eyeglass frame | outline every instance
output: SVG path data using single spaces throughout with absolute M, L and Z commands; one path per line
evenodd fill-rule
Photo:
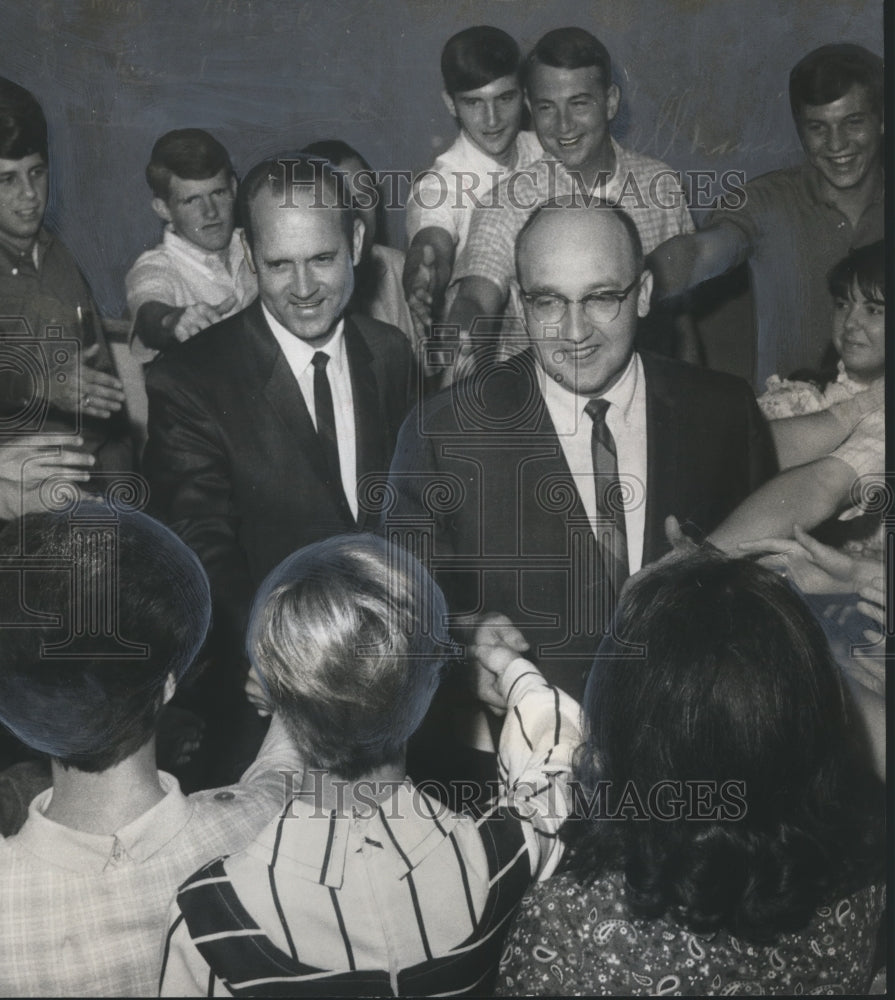
M 639 274 L 625 289 L 615 291 L 609 290 L 589 293 L 580 299 L 569 299 L 557 293 L 549 292 L 527 292 L 519 286 L 521 296 L 534 313 L 534 300 L 544 297 L 552 299 L 562 304 L 562 310 L 558 317 L 546 320 L 535 318 L 540 325 L 548 325 L 561 323 L 567 315 L 569 306 L 573 304 L 581 304 L 584 308 L 584 312 L 589 321 L 595 323 L 610 323 L 615 321 L 620 313 L 621 307 L 635 288 L 641 282 L 643 275 Z M 604 317 L 597 319 L 589 316 L 586 303 L 598 297 L 614 301 L 616 305 L 616 310 L 612 318 Z

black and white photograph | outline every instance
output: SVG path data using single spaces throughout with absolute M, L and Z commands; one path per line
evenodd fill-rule
M 0 997 L 221 997 L 885 995 L 894 974 L 886 678 L 894 634 L 895 474 L 886 450 L 887 327 L 886 100 L 891 9 L 881 0 L 188 0 L 0 0 Z

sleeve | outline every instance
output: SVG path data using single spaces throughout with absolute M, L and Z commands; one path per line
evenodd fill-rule
M 538 205 L 537 174 L 530 170 L 520 170 L 504 180 L 497 189 L 498 206 L 487 204 L 473 209 L 467 241 L 455 264 L 452 276 L 452 284 L 466 277 L 482 277 L 496 285 L 504 296 L 508 293 L 510 280 L 515 272 L 514 251 L 516 236 L 530 213 Z
M 847 463 L 855 472 L 856 476 L 877 475 L 882 479 L 885 467 L 885 421 L 883 409 L 877 409 L 864 417 L 854 430 L 830 455 Z
M 138 309 L 147 302 L 154 301 L 176 306 L 184 305 L 179 299 L 179 287 L 174 269 L 166 261 L 163 254 L 151 251 L 138 258 L 126 276 L 125 284 L 127 303 L 131 316 L 135 316 Z
M 524 658 L 518 658 L 511 663 L 500 679 L 499 686 L 508 706 L 498 748 L 498 770 L 506 791 L 506 805 L 523 820 L 523 829 L 534 872 L 542 880 L 553 872 L 563 853 L 563 844 L 557 835 L 570 810 L 570 793 L 568 785 L 572 770 L 572 757 L 581 741 L 580 705 L 568 695 L 548 684 L 536 667 Z
M 216 978 L 193 942 L 186 924 L 175 898 L 168 911 L 168 928 L 165 938 L 159 986 L 159 996 L 181 997 L 188 996 L 215 996 L 214 985 Z
M 453 204 L 457 197 L 452 191 L 453 177 L 433 168 L 419 174 L 412 185 L 406 207 L 405 220 L 408 245 L 422 229 L 432 227 L 444 229 L 451 237 L 456 247 L 459 237 L 459 232 L 454 214 Z
M 144 458 L 144 472 L 150 484 L 153 513 L 171 527 L 198 555 L 209 577 L 214 605 L 216 639 L 226 644 L 219 652 L 232 661 L 236 649 L 241 654 L 244 630 L 253 592 L 247 561 L 238 539 L 240 518 L 233 502 L 230 458 L 214 416 L 186 367 L 161 358 L 147 369 L 147 392 L 149 404 L 148 441 Z

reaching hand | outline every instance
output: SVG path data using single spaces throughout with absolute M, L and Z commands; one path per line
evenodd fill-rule
M 115 376 L 98 370 L 92 366 L 99 354 L 99 344 L 95 344 L 82 352 L 77 370 L 72 366 L 65 371 L 66 376 L 53 391 L 53 400 L 62 409 L 68 412 L 106 419 L 114 412 L 120 411 L 125 401 L 122 382 Z
M 468 661 L 474 668 L 473 687 L 478 698 L 488 706 L 499 711 L 506 711 L 506 702 L 499 689 L 499 683 L 508 666 L 529 649 L 529 644 L 519 629 L 515 627 L 504 614 L 489 614 L 481 622 L 475 631 L 473 641 L 467 649 Z
M 768 538 L 739 543 L 739 549 L 745 552 L 767 553 L 759 562 L 789 577 L 803 592 L 813 594 L 856 593 L 874 574 L 879 572 L 879 564 L 877 560 L 858 559 L 820 542 L 796 525 L 793 539 Z
M 410 285 L 407 301 L 417 339 L 422 340 L 426 335 L 433 322 L 432 310 L 433 306 L 433 290 L 436 276 L 435 267 L 436 258 L 434 248 L 427 244 L 423 246 L 420 263 Z
M 236 295 L 232 295 L 217 305 L 199 302 L 186 307 L 174 326 L 173 333 L 178 342 L 184 342 L 203 330 L 224 318 L 233 308 L 237 303 Z
M 95 464 L 94 456 L 79 450 L 83 445 L 83 438 L 62 434 L 34 434 L 23 436 L 0 447 L 0 519 L 8 520 L 42 508 L 38 495 L 39 485 L 50 476 L 61 476 L 70 482 L 85 482 L 89 480 L 91 467 Z

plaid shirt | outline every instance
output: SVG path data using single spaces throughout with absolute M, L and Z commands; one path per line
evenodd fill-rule
M 165 798 L 132 823 L 110 835 L 85 834 L 47 819 L 44 814 L 52 795 L 52 788 L 38 795 L 30 805 L 28 820 L 17 835 L 0 843 L 0 996 L 149 996 L 157 993 L 160 952 L 166 910 L 178 884 L 200 865 L 214 856 L 243 848 L 284 804 L 284 778 L 276 768 L 300 770 L 300 761 L 281 731 L 270 733 L 255 763 L 238 785 L 184 796 L 175 778 L 160 771 Z
M 506 295 L 515 270 L 514 255 L 516 236 L 533 210 L 547 201 L 574 194 L 580 204 L 589 195 L 617 205 L 630 214 L 640 234 L 644 252 L 648 253 L 662 242 L 676 235 L 693 231 L 694 227 L 678 177 L 668 166 L 660 161 L 624 149 L 613 141 L 617 166 L 611 178 L 591 192 L 585 192 L 560 161 L 546 157 L 512 174 L 500 183 L 494 205 L 486 204 L 473 212 L 467 243 L 454 268 L 452 281 L 456 282 L 465 277 L 486 277 Z
M 484 817 L 454 814 L 408 780 L 392 787 L 365 816 L 328 813 L 300 796 L 240 854 L 208 868 L 182 887 L 168 917 L 171 925 L 161 983 L 161 995 L 270 995 L 275 986 L 281 995 L 423 993 L 482 988 L 495 970 L 502 927 L 533 875 L 547 876 L 560 860 L 562 845 L 555 835 L 567 812 L 565 783 L 579 739 L 579 706 L 567 695 L 549 686 L 532 665 L 518 658 L 500 680 L 510 703 L 500 742 L 499 763 L 505 797 L 513 812 L 494 808 Z M 497 869 L 483 842 L 487 836 L 511 841 Z M 183 912 L 192 910 L 198 920 L 184 920 Z M 495 833 L 487 825 L 495 821 L 503 828 Z M 283 956 L 270 964 L 270 954 Z

